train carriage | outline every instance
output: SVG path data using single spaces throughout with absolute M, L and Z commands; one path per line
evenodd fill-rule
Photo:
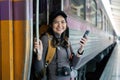
M 51 11 L 59 9 L 64 11 L 68 16 L 67 23 L 68 21 L 69 31 L 69 37 L 71 41 L 71 43 L 73 47 L 74 52 L 78 51 L 76 50 L 79 46 L 79 41 L 80 39 L 83 35 L 86 30 L 90 30 L 90 32 L 89 37 L 88 35 L 89 40 L 85 48 L 85 51 L 81 59 L 79 67 L 75 68 L 78 69 L 78 80 L 83 80 L 87 79 L 86 74 L 90 72 L 94 72 L 97 68 L 97 66 L 96 65 L 106 57 L 114 46 L 116 39 L 115 41 L 116 34 L 110 21 L 109 17 L 108 17 L 101 0 L 28 0 L 0 0 L 0 80 L 29 80 L 30 76 L 31 66 L 32 61 L 33 39 L 34 33 L 38 33 L 39 31 L 35 29 L 39 29 L 42 25 L 48 25 L 49 19 L 49 14 Z

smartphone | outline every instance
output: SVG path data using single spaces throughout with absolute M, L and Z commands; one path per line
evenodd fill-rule
M 88 30 L 86 30 L 83 36 L 83 38 L 87 37 L 90 31 Z

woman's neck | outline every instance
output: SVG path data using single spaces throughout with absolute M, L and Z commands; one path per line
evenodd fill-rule
M 61 38 L 61 35 L 57 33 L 54 32 L 55 37 L 57 38 Z

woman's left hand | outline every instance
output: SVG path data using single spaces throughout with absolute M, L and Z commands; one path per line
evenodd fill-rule
M 85 37 L 81 38 L 80 43 L 79 53 L 82 53 L 83 49 L 84 51 L 84 47 L 86 44 L 88 39 L 86 38 L 88 37 L 83 38 Z

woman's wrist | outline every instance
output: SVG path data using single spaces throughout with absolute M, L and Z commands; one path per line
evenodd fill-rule
M 85 50 L 82 50 L 78 49 L 77 53 L 80 55 L 82 55 L 84 51 Z
M 42 59 L 42 56 L 40 52 L 38 53 L 37 54 L 37 59 L 40 60 Z

